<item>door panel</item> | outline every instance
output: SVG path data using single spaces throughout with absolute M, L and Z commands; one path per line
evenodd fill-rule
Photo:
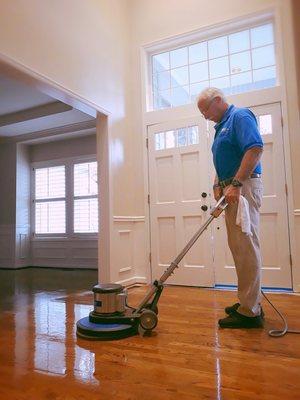
M 262 161 L 264 192 L 261 210 L 260 231 L 260 241 L 261 245 L 263 266 L 262 271 L 262 282 L 263 286 L 271 287 L 292 288 L 291 278 L 290 253 L 288 230 L 288 226 L 285 169 L 281 117 L 281 109 L 279 103 L 273 103 L 268 105 L 253 107 L 252 110 L 256 116 L 259 124 L 264 143 L 264 150 Z M 215 257 L 214 263 L 216 274 L 216 284 L 236 284 L 236 275 L 233 260 L 227 245 L 227 240 L 224 216 L 213 222 Z M 212 138 L 214 134 L 214 129 L 210 125 L 210 137 Z
M 207 129 L 207 123 L 201 116 L 150 126 L 148 130 L 149 146 L 148 150 L 149 162 L 150 216 L 152 267 L 153 278 L 159 278 L 175 257 L 209 216 L 209 207 L 214 204 L 211 189 L 215 173 L 210 149 L 214 135 L 213 123 Z M 252 108 L 257 117 L 264 142 L 264 151 L 262 160 L 264 191 L 261 213 L 261 226 L 260 231 L 263 265 L 262 275 L 264 286 L 272 287 L 291 288 L 291 275 L 286 193 L 285 186 L 285 170 L 280 103 L 276 103 Z M 223 213 L 203 234 L 183 260 L 173 276 L 168 279 L 168 283 L 181 285 L 200 286 L 211 286 L 215 284 L 230 285 L 236 284 L 236 275 L 233 261 L 228 245 L 224 217 Z M 207 205 L 208 211 L 201 210 L 202 205 Z M 202 197 L 202 193 L 206 193 L 207 197 Z
M 148 128 L 149 150 L 150 217 L 152 269 L 153 277 L 159 278 L 183 247 L 209 216 L 209 196 L 202 197 L 203 192 L 207 194 L 210 182 L 208 162 L 208 139 L 206 122 L 202 117 L 180 120 L 170 123 L 154 125 Z M 180 268 L 166 281 L 172 284 L 196 286 L 213 286 L 211 231 L 209 228 L 180 263 Z M 208 206 L 207 212 L 201 209 L 202 204 Z

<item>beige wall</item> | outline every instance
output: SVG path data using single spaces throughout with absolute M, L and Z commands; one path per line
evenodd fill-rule
M 299 120 L 297 104 L 297 90 L 295 86 L 295 69 L 294 44 L 291 23 L 291 0 L 216 0 L 209 2 L 205 0 L 84 0 L 53 0 L 49 1 L 31 0 L 1 0 L 0 5 L 0 53 L 24 65 L 90 102 L 110 112 L 109 124 L 110 147 L 111 151 L 110 170 L 113 189 L 113 203 L 112 214 L 119 216 L 125 215 L 140 216 L 146 215 L 144 185 L 146 173 L 143 167 L 143 119 L 140 61 L 140 48 L 144 44 L 219 23 L 227 20 L 267 9 L 274 5 L 280 20 L 280 30 L 284 41 L 283 50 L 284 73 L 286 78 L 286 107 L 284 111 L 289 128 L 293 186 L 294 197 L 290 207 L 300 209 L 300 187 L 297 183 L 300 170 L 300 159 L 297 153 L 300 145 L 299 132 Z M 147 264 L 138 271 L 141 276 L 146 275 Z
M 0 54 L 24 65 L 32 71 L 70 91 L 81 98 L 110 113 L 110 132 L 112 151 L 111 173 L 116 194 L 114 198 L 114 213 L 120 215 L 133 213 L 133 194 L 132 155 L 131 103 L 130 53 L 128 0 L 53 0 L 49 1 L 31 0 L 0 0 Z
M 288 181 L 290 190 L 289 205 L 293 261 L 295 266 L 294 273 L 294 284 L 296 289 L 300 291 L 300 252 L 298 244 L 300 240 L 300 187 L 299 183 L 300 167 L 300 159 L 299 155 L 300 143 L 299 110 L 297 87 L 295 83 L 296 77 L 295 40 L 297 49 L 299 45 L 299 37 L 293 36 L 292 19 L 292 2 L 299 13 L 299 2 L 295 0 L 216 0 L 209 2 L 205 0 L 188 0 L 180 2 L 176 0 L 132 0 L 131 9 L 133 21 L 132 28 L 133 47 L 132 51 L 134 76 L 140 76 L 141 72 L 140 48 L 153 42 L 223 22 L 228 20 L 266 10 L 274 9 L 278 28 L 280 46 L 279 65 L 282 81 L 282 89 L 284 125 L 287 146 L 286 161 L 290 179 Z M 134 94 L 135 102 L 134 124 L 136 140 L 135 146 L 137 178 L 136 183 L 136 207 L 137 213 L 143 213 L 143 197 L 140 190 L 144 181 L 143 171 L 139 170 L 138 165 L 142 165 L 142 141 L 141 134 L 143 129 L 142 91 L 141 86 L 136 85 Z M 295 32 L 299 32 L 298 19 L 294 17 L 296 26 Z
M 93 135 L 85 136 L 72 139 L 58 140 L 46 143 L 42 143 L 34 145 L 29 146 L 30 162 L 36 162 L 73 157 L 89 155 L 95 155 L 97 151 L 96 146 L 96 134 Z
M 283 39 L 283 56 L 281 60 L 283 67 L 282 75 L 286 78 L 286 91 L 284 95 L 287 99 L 288 112 L 286 111 L 290 129 L 292 154 L 294 199 L 296 208 L 300 208 L 300 186 L 295 183 L 300 171 L 300 160 L 296 153 L 300 143 L 300 136 L 295 134 L 299 126 L 299 118 L 295 106 L 297 102 L 297 89 L 295 85 L 295 50 L 291 22 L 291 0 L 215 0 L 211 3 L 204 0 L 188 0 L 180 2 L 173 0 L 150 0 L 132 0 L 131 9 L 133 21 L 132 28 L 134 68 L 133 72 L 138 77 L 140 73 L 140 50 L 141 46 L 163 39 L 223 22 L 235 18 L 274 8 L 279 24 L 279 31 Z M 135 94 L 135 103 L 134 124 L 137 140 L 136 145 L 140 149 L 142 144 L 140 132 L 142 124 L 141 118 L 142 114 L 141 101 L 141 88 L 137 84 Z M 136 184 L 139 189 L 143 178 L 142 173 L 138 173 Z M 136 163 L 141 164 L 141 151 L 136 149 Z M 141 209 L 142 198 L 137 195 L 137 210 Z M 299 4 L 294 7 L 299 10 Z M 297 33 L 300 27 L 296 27 Z M 300 3 L 294 0 L 294 3 Z
M 295 51 L 296 61 L 297 73 L 297 77 L 298 97 L 298 108 L 300 105 L 300 26 L 299 22 L 300 18 L 300 4 L 299 0 L 292 0 L 292 4 L 293 26 L 294 35 Z
M 6 144 L 0 144 L 0 186 L 1 190 L 0 201 L 0 225 L 15 225 L 16 221 L 15 207 L 16 185 L 16 143 L 8 143 Z
M 133 63 L 133 72 L 135 76 L 140 77 L 140 48 L 144 45 L 160 40 L 168 38 L 184 33 L 210 26 L 234 18 L 267 9 L 274 4 L 274 0 L 216 0 L 209 2 L 205 0 L 188 0 L 184 1 L 170 0 L 132 0 L 130 4 L 133 21 L 131 34 L 133 47 L 132 51 Z M 137 165 L 142 165 L 143 146 L 142 139 L 142 102 L 141 85 L 135 85 L 134 97 L 135 101 L 134 124 L 136 140 L 133 145 L 136 146 L 135 152 L 136 156 L 135 161 Z M 137 214 L 144 213 L 144 196 L 141 190 L 144 180 L 144 171 L 135 166 L 136 174 L 136 209 Z M 141 78 L 135 80 L 140 84 Z

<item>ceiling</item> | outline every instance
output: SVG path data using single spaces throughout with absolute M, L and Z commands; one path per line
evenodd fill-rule
M 73 125 L 77 127 L 82 123 L 88 123 L 92 126 L 95 121 L 93 117 L 75 109 L 24 84 L 0 75 L 0 138 L 3 140 L 13 138 L 22 139 L 21 135 L 29 139 L 32 133 L 36 138 L 39 132 L 43 132 L 43 137 L 45 141 L 45 132 L 48 131 L 59 133 L 59 128 L 65 128 Z M 70 134 L 70 128 L 68 133 Z

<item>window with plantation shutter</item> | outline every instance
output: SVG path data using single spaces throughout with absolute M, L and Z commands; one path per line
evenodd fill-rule
M 56 160 L 50 160 L 33 164 L 33 179 L 34 187 L 32 193 L 32 219 L 33 233 L 35 237 L 59 237 L 70 238 L 78 235 L 85 238 L 93 236 L 98 233 L 98 194 L 97 171 L 97 163 L 94 156 L 83 158 L 70 158 L 63 160 L 58 160 L 55 166 Z
M 87 162 L 83 163 L 74 164 L 74 233 L 94 233 L 98 232 L 98 195 L 97 172 L 97 162 Z
M 65 166 L 61 166 L 58 166 L 46 168 L 37 168 L 34 170 L 35 184 L 35 193 L 34 197 L 35 209 L 35 234 L 61 234 L 66 233 L 66 189 Z

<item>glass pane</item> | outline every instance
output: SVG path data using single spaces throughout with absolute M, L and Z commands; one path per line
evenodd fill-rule
M 168 131 L 165 133 L 166 143 L 166 148 L 174 148 L 175 146 L 176 141 L 175 140 L 175 131 L 171 130 L 173 131 Z
M 203 42 L 193 45 L 189 46 L 189 63 L 194 63 L 207 60 L 207 42 Z
M 247 30 L 239 32 L 229 35 L 229 52 L 232 53 L 238 52 L 249 49 L 250 48 L 249 31 L 250 30 Z
M 60 166 L 58 167 L 53 167 L 48 169 L 49 189 L 49 197 L 51 198 L 55 198 L 64 197 L 65 195 L 65 168 L 64 166 Z
M 97 162 L 92 162 L 88 163 L 80 163 L 74 165 L 74 196 L 92 195 L 96 195 L 98 193 L 97 176 Z
M 82 163 L 84 164 L 80 164 L 74 165 L 74 195 L 76 196 L 89 194 L 89 183 L 88 178 L 89 170 L 88 163 Z
M 155 134 L 155 150 L 161 150 L 165 148 L 164 137 L 164 132 L 160 132 Z
M 259 116 L 259 127 L 261 135 L 272 134 L 272 116 L 268 114 L 269 115 L 263 115 Z
M 56 233 L 65 233 L 65 201 L 55 201 L 53 202 L 48 202 L 36 203 L 35 212 L 35 234 Z
M 162 109 L 166 108 L 171 107 L 171 102 L 170 98 L 171 98 L 170 94 L 170 90 L 165 90 L 167 91 L 155 91 L 154 94 L 154 102 L 153 107 L 155 110 L 158 109 Z
M 233 74 L 251 70 L 251 63 L 250 50 L 246 52 L 238 53 L 230 56 L 230 63 L 231 73 Z
M 251 72 L 245 72 L 247 73 L 236 74 L 231 76 L 231 86 L 241 85 L 249 83 L 253 82 L 252 81 L 252 76 Z
M 58 166 L 56 167 L 44 168 L 40 168 L 35 170 L 35 195 L 36 199 L 41 199 L 54 198 L 65 197 L 65 166 Z
M 152 58 L 153 71 L 154 73 L 164 71 L 170 69 L 169 54 L 169 52 L 165 52 L 154 56 Z
M 228 57 L 223 57 L 218 59 L 210 60 L 209 62 L 210 74 L 210 78 L 216 78 L 221 76 L 225 76 L 229 74 L 229 68 Z
M 180 128 L 182 129 L 178 129 L 177 134 L 177 146 L 179 147 L 188 145 L 187 144 L 187 133 L 186 128 Z
M 188 64 L 188 51 L 187 47 L 182 48 L 178 49 L 177 49 L 170 52 L 170 58 L 171 68 L 174 68 L 186 65 Z
M 273 35 L 273 28 L 272 24 L 269 24 L 261 26 L 251 29 L 251 48 L 255 47 L 262 46 L 273 43 L 274 42 Z
M 186 104 L 190 102 L 189 93 L 189 87 L 187 86 L 183 86 L 185 87 L 179 87 L 172 89 L 171 94 L 172 105 L 174 106 L 178 106 Z
M 98 232 L 98 198 L 93 198 L 91 199 L 80 199 L 74 200 L 74 232 L 79 233 L 87 233 Z
M 193 83 L 205 80 L 209 79 L 208 78 L 208 62 L 201 62 L 203 63 L 199 63 L 191 65 L 190 64 L 189 70 L 190 68 L 190 83 Z
M 228 54 L 228 47 L 227 36 L 223 36 L 225 37 L 221 37 L 208 41 L 209 59 L 222 56 Z
M 188 73 L 188 68 L 187 66 L 185 67 L 178 68 L 171 70 L 171 87 L 181 86 L 189 84 L 188 83 L 188 78 L 189 80 Z
M 229 77 L 222 77 L 224 78 L 212 79 L 210 82 L 211 86 L 214 87 L 221 89 L 229 88 L 230 86 L 230 84 Z
M 188 145 L 198 144 L 199 143 L 199 139 L 198 126 L 193 126 L 188 128 Z
M 270 66 L 275 64 L 275 60 L 274 45 L 269 45 L 271 46 L 267 46 L 255 49 L 252 50 L 252 57 L 253 69 L 256 69 L 261 68 L 266 66 Z
M 202 90 L 208 87 L 209 87 L 209 81 L 204 81 L 202 82 L 190 85 L 190 93 L 191 101 L 194 101 L 198 95 L 199 95 Z
M 274 67 L 268 67 L 263 69 L 255 70 L 253 72 L 253 81 L 255 82 L 257 81 L 272 80 L 272 83 L 273 81 L 275 86 L 276 70 L 276 68 Z
M 48 168 L 44 168 L 40 169 L 36 169 L 35 172 L 35 195 L 36 199 L 47 198 L 48 198 Z
M 163 72 L 159 73 L 155 76 L 154 75 L 154 80 L 157 79 L 157 83 L 156 83 L 158 90 L 162 90 L 169 89 L 170 87 L 170 73 L 168 70 L 167 72 Z

